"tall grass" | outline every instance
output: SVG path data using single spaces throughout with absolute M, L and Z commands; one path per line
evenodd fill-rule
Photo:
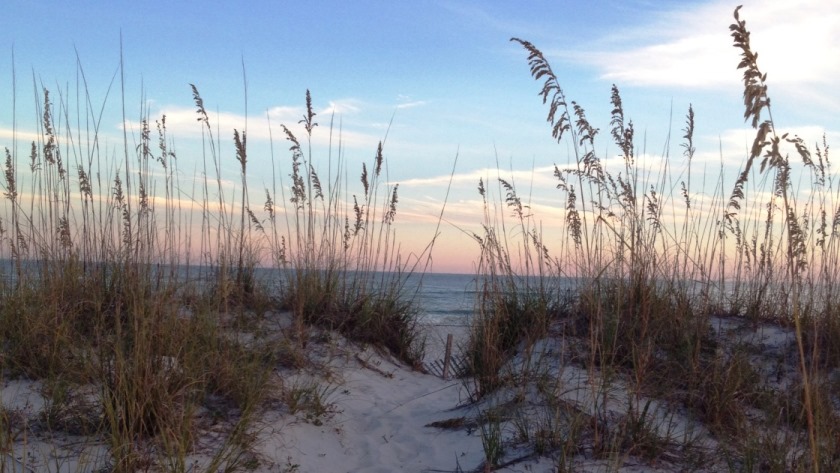
M 483 235 L 474 236 L 481 250 L 478 311 L 468 345 L 476 399 L 494 391 L 556 375 L 557 393 L 578 389 L 562 385 L 561 375 L 548 366 L 509 361 L 514 354 L 538 359 L 546 354 L 534 354 L 535 338 L 560 337 L 569 360 L 577 360 L 587 369 L 592 401 L 575 416 L 593 419 L 571 423 L 589 425 L 596 452 L 601 439 L 618 439 L 634 421 L 650 422 L 650 399 L 664 399 L 681 407 L 708 426 L 720 445 L 734 446 L 732 469 L 757 455 L 756 465 L 770 465 L 782 448 L 780 469 L 804 471 L 837 469 L 836 390 L 830 374 L 837 365 L 837 293 L 840 202 L 825 140 L 812 150 L 803 139 L 776 130 L 767 93 L 767 75 L 760 70 L 738 7 L 731 30 L 734 45 L 742 53 L 738 69 L 743 70 L 745 118 L 756 131 L 752 148 L 732 185 L 723 170 L 711 186 L 693 179 L 695 113 L 690 105 L 686 115 L 679 162 L 667 153 L 654 159 L 636 145 L 634 124 L 627 116 L 618 87 L 612 85 L 609 135 L 621 164 L 610 169 L 596 149 L 600 130 L 589 123 L 582 105 L 568 99 L 547 59 L 534 44 L 516 37 L 511 40 L 526 49 L 531 75 L 542 84 L 539 95 L 549 108 L 547 119 L 554 139 L 567 142 L 572 154 L 569 166 L 555 166 L 560 208 L 564 209 L 563 234 L 547 236 L 511 181 L 498 177 L 502 213 L 490 212 L 483 180 L 478 191 L 485 200 Z M 791 326 L 796 339 L 797 376 L 785 390 L 763 381 L 754 354 L 745 347 L 728 344 L 713 330 L 723 317 L 744 318 L 754 324 Z M 790 435 L 784 443 L 744 444 L 742 436 L 754 429 L 767 430 L 769 439 L 802 427 L 806 436 Z M 607 440 L 607 453 L 617 458 L 638 453 L 642 443 Z M 625 422 L 610 421 L 616 391 L 626 392 Z M 801 189 L 793 184 L 799 176 L 808 185 Z M 762 411 L 759 421 L 746 412 Z M 556 435 L 563 437 L 563 421 Z M 669 442 L 659 437 L 660 448 Z
M 293 158 L 289 202 L 292 208 L 285 208 L 286 232 L 283 236 L 272 206 L 276 200 L 267 189 L 265 208 L 269 210 L 269 230 L 259 227 L 273 256 L 280 266 L 291 268 L 285 272 L 285 293 L 283 304 L 292 310 L 300 323 L 337 330 L 356 340 L 381 346 L 410 365 L 420 369 L 425 347 L 417 320 L 416 293 L 406 286 L 407 279 L 423 256 L 413 261 L 402 260 L 393 225 L 397 214 L 398 184 L 383 183 L 385 161 L 383 143 L 379 143 L 370 165 L 363 163 L 359 175 L 360 193 L 350 194 L 346 182 L 347 171 L 341 146 L 335 163 L 330 162 L 330 173 L 335 165 L 336 174 L 324 184 L 316 170 L 312 148 L 312 131 L 317 125 L 310 95 L 306 93 L 306 112 L 302 120 L 306 136 L 304 145 L 287 126 L 281 126 Z
M 418 368 L 425 346 L 414 316 L 417 308 L 405 281 L 412 269 L 401 257 L 392 228 L 397 210 L 397 185 L 383 181 L 384 151 L 380 143 L 370 167 L 362 166 L 359 198 L 347 190 L 343 150 L 329 150 L 326 159 L 336 173 L 322 186 L 310 140 L 316 125 L 311 96 L 306 92 L 305 145 L 285 126 L 281 126 L 291 147 L 290 181 L 287 192 L 272 155 L 273 183 L 257 209 L 252 202 L 247 129 L 231 131 L 240 184 L 231 192 L 224 181 L 222 147 L 197 86 L 190 85 L 202 133 L 201 176 L 195 183 L 184 183 L 164 115 L 153 120 L 144 106 L 135 124 L 123 117 L 124 139 L 121 152 L 110 146 L 100 131 L 104 104 L 94 107 L 80 65 L 75 98 L 68 89 L 54 93 L 33 82 L 38 129 L 26 159 L 18 155 L 18 138 L 5 148 L 3 170 L 3 215 L 0 224 L 0 254 L 9 259 L 0 282 L 0 375 L 39 381 L 52 408 L 47 430 L 85 435 L 108 448 L 107 466 L 119 472 L 154 467 L 183 472 L 200 435 L 199 420 L 209 412 L 221 412 L 229 426 L 204 469 L 232 471 L 253 464 L 249 444 L 257 415 L 282 386 L 272 374 L 276 368 L 301 363 L 311 326 L 340 330 L 356 341 L 374 344 Z M 290 309 L 295 333 L 267 334 L 266 325 Z M 3 449 L 16 448 L 7 424 L 8 413 L 0 408 Z M 258 265 L 272 271 L 273 279 L 258 279 Z

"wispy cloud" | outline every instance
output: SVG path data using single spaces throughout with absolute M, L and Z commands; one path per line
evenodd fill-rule
M 553 188 L 556 183 L 553 179 L 553 167 L 541 167 L 536 169 L 520 170 L 498 170 L 494 168 L 478 169 L 463 173 L 458 173 L 451 175 L 442 175 L 425 178 L 408 179 L 400 182 L 401 187 L 431 188 L 446 187 L 451 181 L 454 186 L 461 188 L 467 185 L 476 190 L 480 179 L 489 187 L 493 183 L 499 178 L 503 179 L 517 186 L 525 194 L 529 188 Z
M 229 112 L 208 112 L 211 131 L 222 134 L 221 140 L 232 138 L 234 129 L 241 131 L 247 129 L 248 138 L 254 140 L 267 140 L 272 137 L 276 142 L 285 139 L 280 126 L 286 125 L 299 139 L 303 139 L 305 132 L 300 122 L 305 110 L 301 107 L 276 106 L 268 109 L 265 115 L 247 116 Z M 189 137 L 193 138 L 200 137 L 205 129 L 203 124 L 197 121 L 198 116 L 193 108 L 174 106 L 164 106 L 157 112 L 157 116 L 166 115 L 167 132 L 179 138 Z M 330 102 L 330 106 L 318 112 L 315 121 L 328 121 L 313 129 L 312 144 L 327 146 L 331 140 L 335 141 L 336 137 L 331 138 L 328 122 L 332 110 L 350 111 L 355 106 L 350 103 Z M 340 138 L 343 146 L 374 149 L 381 137 L 348 129 L 343 127 Z M 138 122 L 128 122 L 129 130 L 138 131 L 140 127 Z M 121 123 L 115 126 L 121 130 Z
M 33 141 L 37 141 L 43 138 L 40 134 L 25 130 L 18 129 L 15 133 L 11 128 L 0 128 L 0 139 L 7 140 L 17 139 L 24 143 L 28 143 Z M 8 144 L 7 147 L 12 148 Z
M 414 100 L 416 101 L 405 102 L 397 104 L 396 108 L 399 109 L 405 109 L 417 107 L 422 106 L 426 104 L 426 102 L 421 100 Z
M 627 85 L 692 87 L 705 88 L 729 87 L 738 82 L 739 75 L 732 73 L 739 57 L 728 35 L 728 27 L 733 21 L 733 4 L 726 0 L 687 6 L 679 4 L 677 9 L 654 16 L 650 24 L 622 31 L 610 37 L 608 49 L 577 52 L 554 51 L 553 54 L 597 66 L 603 79 Z M 796 87 L 808 84 L 831 84 L 840 72 L 840 11 L 835 3 L 818 0 L 807 0 L 798 2 L 747 2 L 740 13 L 752 35 L 752 48 L 760 53 L 759 65 L 767 74 L 774 85 Z
M 459 18 L 463 24 L 477 28 L 499 32 L 508 37 L 516 31 L 528 31 L 540 37 L 546 36 L 547 30 L 543 25 L 536 24 L 532 21 L 515 18 L 500 11 L 494 11 L 491 2 L 459 2 L 443 1 L 437 4 Z
M 268 119 L 282 123 L 290 122 L 294 122 L 300 119 L 303 115 L 305 110 L 304 107 L 284 106 L 275 106 L 268 109 L 266 113 Z
M 321 116 L 329 116 L 333 114 L 338 115 L 352 115 L 357 114 L 361 111 L 363 104 L 360 100 L 354 99 L 342 99 L 340 100 L 330 101 L 327 107 L 318 112 L 317 113 Z

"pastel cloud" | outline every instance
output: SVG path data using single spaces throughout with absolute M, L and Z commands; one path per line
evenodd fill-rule
M 601 51 L 595 50 L 573 52 L 553 51 L 554 55 L 593 65 L 598 68 L 602 79 L 627 85 L 710 88 L 729 87 L 737 83 L 739 76 L 732 73 L 738 59 L 738 51 L 733 47 L 727 29 L 734 20 L 732 2 L 715 1 L 688 6 L 680 5 L 679 9 L 658 15 L 652 23 L 642 28 L 625 30 L 605 39 L 609 46 Z M 807 84 L 830 84 L 840 73 L 840 11 L 834 2 L 807 0 L 799 2 L 748 2 L 741 11 L 741 18 L 747 22 L 753 50 L 759 52 L 759 65 L 777 87 Z

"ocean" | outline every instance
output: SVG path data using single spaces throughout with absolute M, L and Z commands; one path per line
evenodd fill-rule
M 414 298 L 418 315 L 418 321 L 427 333 L 428 347 L 427 351 L 432 358 L 441 355 L 447 334 L 454 334 L 457 343 L 464 342 L 477 302 L 476 274 L 458 274 L 428 273 L 410 275 L 406 281 L 405 296 Z M 201 266 L 181 266 L 175 276 L 177 280 L 212 281 L 215 269 Z M 284 278 L 279 269 L 257 268 L 254 276 L 263 284 L 273 287 L 278 287 Z M 15 271 L 11 261 L 7 259 L 0 259 L 0 274 L 9 288 L 15 283 Z M 37 277 L 40 265 L 35 261 L 25 262 L 23 270 L 29 275 Z
M 469 274 L 441 274 L 431 273 L 423 275 L 419 290 L 417 294 L 421 322 L 425 324 L 444 325 L 468 325 L 476 303 L 476 276 Z
M 442 274 L 428 273 L 423 275 L 413 274 L 408 277 L 405 295 L 409 297 L 415 295 L 421 323 L 440 325 L 464 325 L 468 324 L 476 303 L 476 276 L 469 274 Z M 196 266 L 180 266 L 177 271 L 177 280 L 207 281 L 212 279 L 215 268 Z M 277 286 L 282 279 L 280 271 L 288 271 L 280 269 L 256 268 L 255 277 L 260 281 L 270 286 Z M 14 266 L 11 260 L 4 258 L 0 260 L 0 278 L 4 279 L 8 287 L 13 286 L 16 280 Z M 23 262 L 23 271 L 29 275 L 37 277 L 40 265 L 33 261 Z

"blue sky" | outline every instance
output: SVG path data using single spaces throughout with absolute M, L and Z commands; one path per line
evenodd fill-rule
M 454 187 L 435 260 L 435 271 L 469 271 L 479 251 L 461 230 L 477 231 L 481 212 L 476 188 L 479 177 L 495 178 L 497 159 L 504 174 L 516 176 L 522 193 L 531 193 L 535 207 L 559 207 L 549 167 L 569 163 L 569 145 L 554 143 L 545 120 L 546 108 L 536 94 L 541 86 L 529 76 L 525 50 L 508 40 L 516 36 L 535 43 L 549 58 L 569 99 L 579 102 L 602 133 L 598 150 L 616 153 L 608 138 L 611 84 L 620 87 L 626 112 L 636 125 L 639 148 L 660 157 L 670 128 L 674 137 L 670 155 L 679 156 L 678 138 L 690 102 L 696 110 L 698 161 L 707 163 L 713 180 L 722 164 L 733 177 L 751 137 L 744 124 L 737 50 L 731 47 L 728 29 L 736 3 L 715 1 L 671 2 L 642 1 L 552 2 L 440 1 L 392 2 L 375 1 L 249 2 L 92 1 L 62 2 L 4 0 L 5 22 L 0 34 L 0 146 L 11 147 L 12 52 L 17 75 L 17 130 L 35 127 L 31 77 L 52 91 L 76 89 L 76 50 L 95 103 L 101 104 L 119 63 L 122 37 L 128 119 L 136 122 L 143 95 L 153 118 L 166 113 L 183 171 L 198 157 L 196 137 L 200 134 L 188 83 L 197 85 L 223 139 L 231 181 L 237 178 L 230 137 L 234 128 L 248 128 L 253 180 L 269 182 L 266 115 L 270 116 L 275 135 L 280 124 L 296 125 L 303 111 L 305 90 L 310 88 L 321 127 L 314 143 L 324 151 L 330 112 L 340 118 L 351 174 L 362 160 L 370 161 L 393 116 L 385 148 L 390 180 L 401 183 L 399 218 L 409 251 L 431 238 L 455 155 L 459 155 Z M 812 142 L 824 132 L 836 143 L 840 105 L 840 1 L 746 2 L 742 12 L 768 78 L 777 126 L 800 134 Z M 120 125 L 118 90 L 107 101 L 102 133 L 119 143 Z M 287 146 L 279 141 L 277 159 L 285 159 Z M 247 79 L 247 104 L 243 84 L 243 62 Z M 259 196 L 262 182 L 251 182 Z

